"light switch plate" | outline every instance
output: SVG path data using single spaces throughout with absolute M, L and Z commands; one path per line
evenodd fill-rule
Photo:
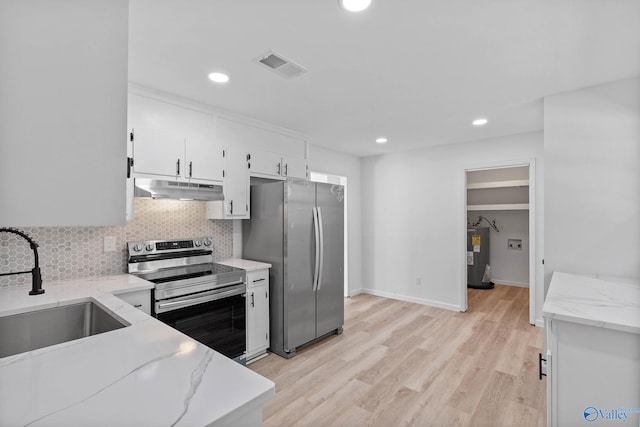
M 112 252 L 116 251 L 116 237 L 114 236 L 105 236 L 104 239 L 104 246 L 103 248 L 104 252 Z

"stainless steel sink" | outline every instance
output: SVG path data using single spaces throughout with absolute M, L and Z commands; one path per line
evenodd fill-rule
M 0 358 L 74 340 L 119 329 L 128 326 L 128 323 L 114 316 L 93 301 L 86 302 L 33 311 L 4 317 L 0 317 Z

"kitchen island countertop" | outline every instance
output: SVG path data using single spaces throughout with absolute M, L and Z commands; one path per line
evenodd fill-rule
M 0 287 L 0 317 L 45 308 L 92 300 L 126 321 L 130 326 L 104 333 L 0 359 L 0 425 L 87 426 L 109 426 L 120 425 L 151 426 L 256 425 L 261 425 L 261 406 L 275 394 L 273 382 L 236 363 L 122 301 L 116 294 L 154 288 L 153 284 L 133 276 L 117 275 L 44 284 L 45 295 L 28 296 L 29 287 Z
M 613 278 L 599 278 L 558 272 L 554 272 L 543 308 L 543 316 L 548 319 L 557 319 L 587 325 L 633 333 L 640 334 L 640 284 L 631 280 L 625 280 Z

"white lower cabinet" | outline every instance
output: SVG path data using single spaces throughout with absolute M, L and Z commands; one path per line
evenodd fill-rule
M 247 271 L 246 325 L 247 349 L 247 360 L 250 360 L 265 353 L 270 344 L 269 337 L 269 269 Z
M 144 290 L 140 291 L 136 291 L 119 294 L 116 296 L 121 299 L 127 303 L 149 315 L 151 315 L 151 294 L 150 290 Z
M 548 426 L 605 425 L 626 425 L 638 426 L 640 422 L 640 338 L 638 334 L 555 319 L 545 319 L 548 350 L 546 355 L 547 369 Z
M 565 273 L 554 271 L 543 308 L 546 337 L 546 358 L 548 427 L 581 426 L 640 426 L 640 287 L 632 280 L 617 278 L 605 278 Z

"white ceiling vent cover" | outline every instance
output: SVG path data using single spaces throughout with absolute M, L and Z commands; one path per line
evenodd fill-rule
M 307 72 L 307 69 L 302 66 L 271 50 L 270 50 L 253 61 L 258 64 L 276 73 L 285 78 L 290 79 L 297 77 Z

